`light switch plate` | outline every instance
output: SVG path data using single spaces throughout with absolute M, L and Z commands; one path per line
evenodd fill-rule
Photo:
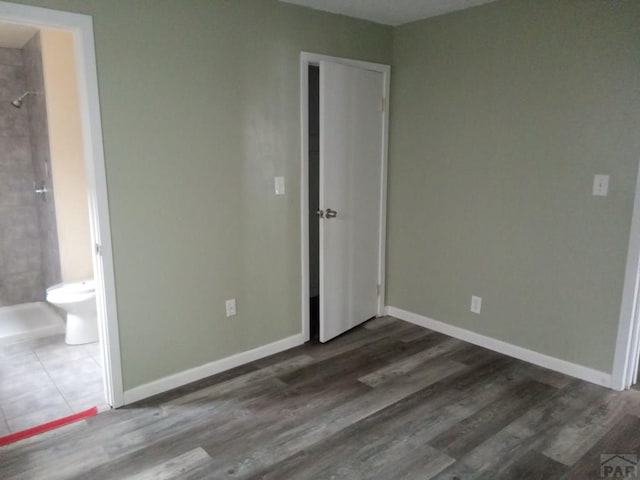
M 598 174 L 594 176 L 593 192 L 593 196 L 607 196 L 608 193 L 609 175 Z
M 275 191 L 276 195 L 285 195 L 285 177 L 281 176 L 278 176 L 274 178 L 275 187 Z

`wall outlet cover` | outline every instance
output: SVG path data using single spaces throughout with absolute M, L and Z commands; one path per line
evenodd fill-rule
M 229 317 L 234 316 L 237 314 L 236 305 L 236 300 L 234 299 L 228 299 L 230 300 L 226 300 L 225 304 L 226 310 L 226 316 Z
M 480 314 L 481 311 L 482 299 L 481 297 L 473 296 L 471 298 L 471 304 L 470 308 L 471 312 L 478 314 Z
M 278 176 L 274 178 L 275 190 L 276 195 L 285 195 L 285 177 L 282 176 Z

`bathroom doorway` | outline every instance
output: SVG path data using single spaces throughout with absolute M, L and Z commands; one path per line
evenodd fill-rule
M 104 409 L 123 405 L 123 395 L 115 302 L 115 294 L 95 63 L 91 17 L 0 2 L 0 154 L 0 222 L 2 226 L 0 278 L 0 436 L 60 418 L 94 406 Z M 60 284 L 69 285 L 92 302 L 96 328 L 87 335 L 69 335 L 70 318 L 65 322 L 67 311 L 86 319 L 86 309 L 76 311 L 50 295 L 47 303 L 47 289 Z
M 82 138 L 73 37 L 67 32 L 0 23 L 0 67 L 2 114 L 0 126 L 0 225 L 3 233 L 0 245 L 0 378 L 0 434 L 14 433 L 95 407 L 107 409 L 103 383 L 102 358 L 96 319 L 95 292 L 90 292 L 84 297 L 68 295 L 54 305 L 48 292 L 61 290 L 62 285 L 80 282 L 93 283 L 93 267 L 86 176 L 82 151 Z M 78 328 L 87 335 L 75 334 L 65 316 L 70 307 L 64 300 L 76 298 L 86 301 L 80 322 L 92 325 Z

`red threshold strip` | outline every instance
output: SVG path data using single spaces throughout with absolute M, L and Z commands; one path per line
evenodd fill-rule
M 4 445 L 35 435 L 39 434 L 70 423 L 95 415 L 99 412 L 95 406 L 79 413 L 64 417 L 30 428 L 4 436 L 0 438 L 0 446 Z

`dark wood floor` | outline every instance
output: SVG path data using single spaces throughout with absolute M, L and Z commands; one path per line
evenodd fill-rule
M 536 367 L 388 317 L 374 320 L 325 345 L 306 345 L 239 368 L 155 398 L 4 447 L 0 447 L 0 478 L 5 479 L 240 479 L 476 479 L 507 480 L 600 479 L 601 454 L 640 454 L 640 391 L 615 392 Z

